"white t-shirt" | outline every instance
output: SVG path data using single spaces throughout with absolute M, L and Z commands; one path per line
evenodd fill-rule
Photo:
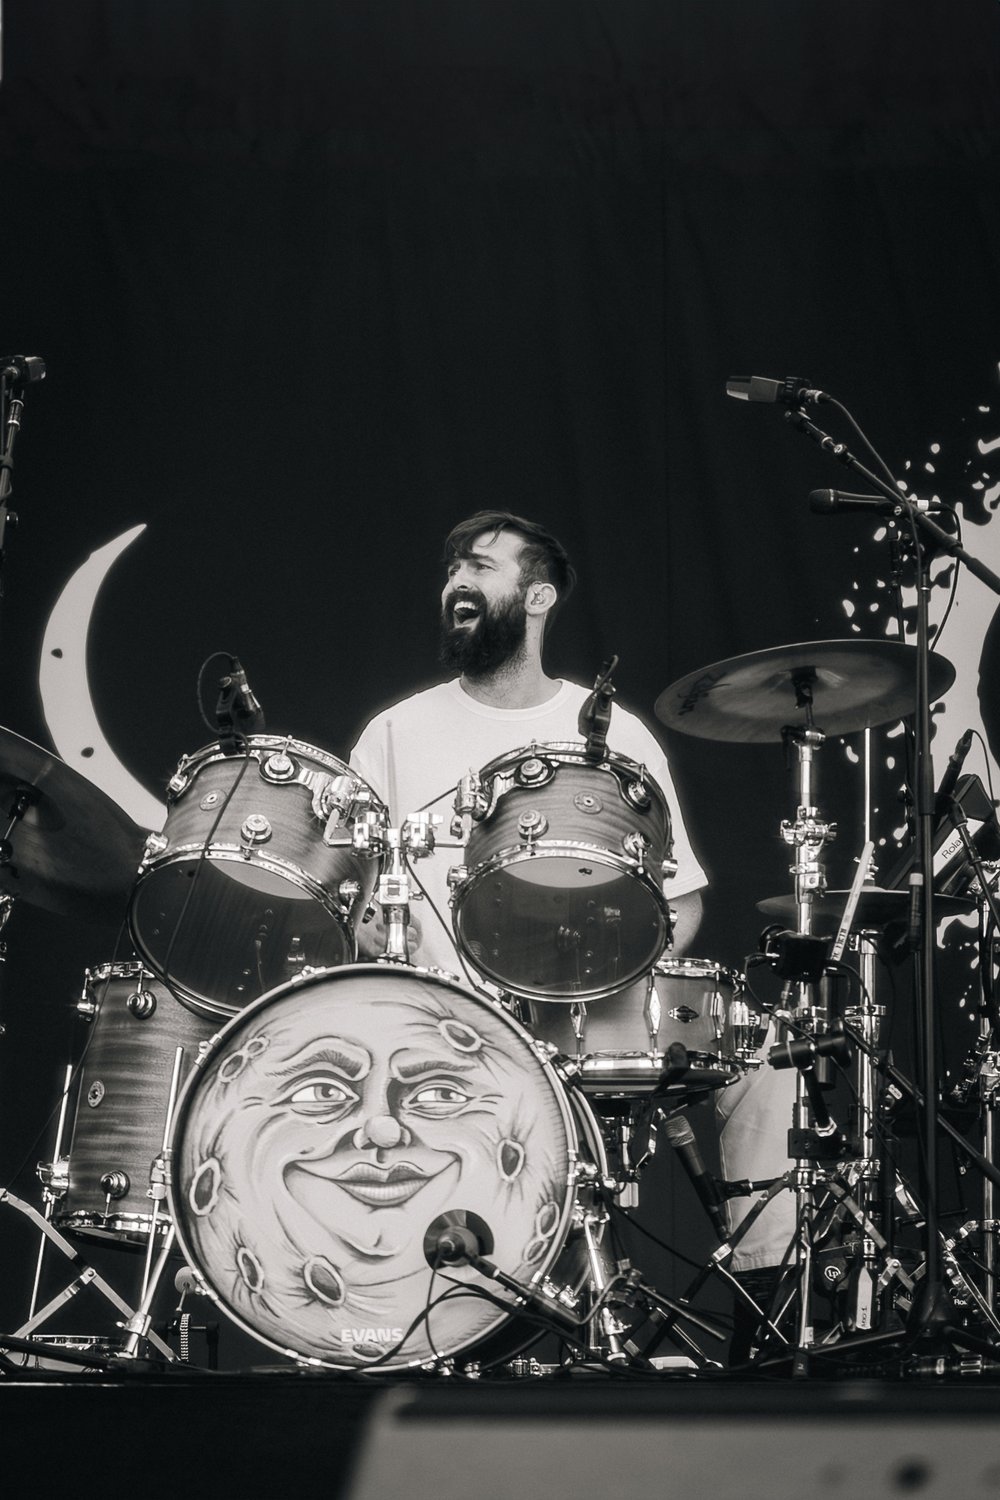
M 455 792 L 462 777 L 471 770 L 479 773 L 491 760 L 530 744 L 581 742 L 577 716 L 591 689 L 563 680 L 552 698 L 534 708 L 511 710 L 486 705 L 469 696 L 456 678 L 416 694 L 379 713 L 365 728 L 351 754 L 351 765 L 388 805 L 394 827 L 411 814 L 425 810 L 441 815 L 434 855 L 419 861 L 415 872 L 448 926 L 443 926 L 425 902 L 414 907 L 422 926 L 421 946 L 410 957 L 417 963 L 460 973 L 451 927 L 447 878 L 449 868 L 462 862 L 462 845 L 449 834 Z M 665 884 L 668 899 L 695 891 L 708 883 L 690 845 L 664 752 L 644 723 L 615 703 L 606 740 L 610 750 L 644 766 L 663 792 L 670 814 L 677 874 Z

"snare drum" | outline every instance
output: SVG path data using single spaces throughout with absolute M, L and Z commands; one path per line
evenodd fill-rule
M 670 1045 L 681 1042 L 688 1055 L 688 1073 L 678 1079 L 678 1091 L 693 1093 L 732 1085 L 752 1063 L 762 1019 L 746 1003 L 743 976 L 709 961 L 693 958 L 664 958 L 655 965 L 648 978 L 615 995 L 569 1008 L 530 1001 L 526 1018 L 532 1033 L 577 1062 L 584 1091 L 595 1098 L 627 1098 L 648 1093 L 663 1073 Z
M 208 1022 L 185 1009 L 140 963 L 104 964 L 86 972 L 84 989 L 77 1008 L 91 1030 L 78 1078 L 77 1104 L 68 1157 L 68 1181 L 52 1215 L 54 1225 L 92 1239 L 141 1244 L 149 1237 L 152 1209 L 149 1193 L 152 1163 L 162 1149 L 176 1047 L 185 1048 L 184 1067 L 189 1071 L 213 1029 Z M 165 1214 L 158 1222 L 166 1228 Z
M 130 903 L 129 922 L 136 948 L 186 1005 L 204 1015 L 226 1018 L 263 992 L 284 983 L 303 967 L 338 966 L 356 958 L 356 931 L 377 881 L 386 810 L 369 786 L 332 755 L 290 738 L 251 736 L 246 755 L 226 755 L 216 743 L 183 760 L 168 786 L 168 811 L 163 833 L 150 835 Z
M 447 1281 L 432 1275 L 427 1252 L 451 1214 L 477 1215 L 493 1236 L 493 1263 L 523 1284 L 552 1281 L 589 1183 L 606 1173 L 598 1129 L 583 1099 L 571 1108 L 558 1074 L 526 1030 L 500 1007 L 429 970 L 371 964 L 308 975 L 254 1001 L 216 1036 L 187 1084 L 175 1117 L 169 1199 L 182 1250 L 224 1312 L 246 1331 L 280 1353 L 310 1364 L 346 1369 L 409 1367 L 470 1349 L 507 1323 L 511 1313 L 482 1297 L 463 1294 L 428 1308 L 455 1279 L 505 1298 L 506 1294 L 469 1266 L 449 1268 Z
M 662 791 L 641 765 L 608 750 L 596 763 L 587 759 L 582 743 L 530 745 L 491 762 L 479 774 L 483 808 L 472 824 L 462 865 L 451 872 L 454 927 L 458 944 L 476 969 L 505 990 L 543 1000 L 571 1000 L 609 995 L 650 970 L 669 937 L 669 914 L 661 883 L 672 844 L 670 817 Z

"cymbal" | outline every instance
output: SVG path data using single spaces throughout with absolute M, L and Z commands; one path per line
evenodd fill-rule
M 895 922 L 905 922 L 908 916 L 910 895 L 908 889 L 894 890 L 873 887 L 862 887 L 851 930 L 881 929 Z M 812 903 L 812 929 L 817 936 L 833 935 L 838 931 L 849 892 L 845 890 L 829 890 Z M 782 896 L 759 901 L 755 908 L 766 917 L 794 925 L 798 916 L 798 906 L 793 896 Z M 934 895 L 933 904 L 935 916 L 941 919 L 972 911 L 976 904 L 970 897 Z
M 100 789 L 47 750 L 0 726 L 0 836 L 5 831 L 21 792 L 29 805 L 10 831 L 11 862 L 0 866 L 0 893 L 14 896 L 47 911 L 86 917 L 115 916 L 124 903 L 138 867 L 146 835 L 120 807 Z
M 748 743 L 781 742 L 785 727 L 802 728 L 811 725 L 826 734 L 845 734 L 897 720 L 913 712 L 915 705 L 916 647 L 899 642 L 849 639 L 780 646 L 725 660 L 692 673 L 665 689 L 655 701 L 655 714 L 666 726 L 697 737 Z M 929 671 L 931 700 L 943 695 L 955 681 L 955 668 L 945 657 L 931 652 Z M 811 700 L 812 716 L 809 720 L 807 700 Z

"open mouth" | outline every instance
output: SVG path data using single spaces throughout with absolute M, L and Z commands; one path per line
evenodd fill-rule
M 362 1203 L 375 1207 L 396 1205 L 405 1202 L 417 1193 L 431 1179 L 411 1162 L 401 1162 L 385 1168 L 369 1163 L 358 1163 L 333 1180 L 346 1192 Z
M 479 619 L 482 612 L 481 604 L 474 600 L 460 597 L 449 600 L 448 613 L 449 623 L 454 627 L 464 627 L 469 626 Z

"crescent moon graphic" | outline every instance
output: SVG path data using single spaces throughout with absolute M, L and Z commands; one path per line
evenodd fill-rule
M 94 608 L 101 587 L 116 558 L 147 528 L 141 523 L 93 552 L 71 577 L 54 604 L 44 633 L 39 664 L 39 688 L 45 720 L 54 745 L 62 759 L 109 795 L 140 827 L 159 831 L 165 819 L 167 809 L 124 767 L 104 735 L 96 715 L 87 672 L 87 644 Z

